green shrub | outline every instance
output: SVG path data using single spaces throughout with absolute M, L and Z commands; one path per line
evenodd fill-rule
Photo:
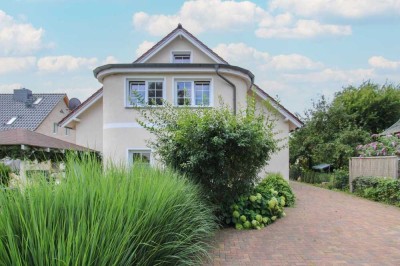
M 9 182 L 10 178 L 9 174 L 11 173 L 11 169 L 10 167 L 5 165 L 2 163 L 0 163 L 0 186 L 7 186 Z
M 282 217 L 285 216 L 283 208 L 285 205 L 285 200 L 284 196 L 279 197 L 277 191 L 270 189 L 269 191 L 265 191 L 263 194 L 259 193 L 255 193 L 248 195 L 239 197 L 239 198 L 231 207 L 231 213 L 230 218 L 227 218 L 226 223 L 229 224 L 234 224 L 236 229 L 240 230 L 245 229 L 260 229 Z
M 331 175 L 331 179 L 330 184 L 331 182 L 331 188 L 333 188 L 343 190 L 348 190 L 349 184 L 349 174 L 347 170 L 335 170 Z
M 286 202 L 285 206 L 293 206 L 295 202 L 295 196 L 289 184 L 283 177 L 280 173 L 272 173 L 267 175 L 267 177 L 262 180 L 256 187 L 255 191 L 262 194 L 266 193 L 272 189 L 278 192 L 278 197 L 284 196 Z
M 98 161 L 91 158 L 82 159 L 70 158 L 67 163 L 66 178 L 59 184 L 45 181 L 35 182 L 23 191 L 17 190 L 0 193 L 1 214 L 0 219 L 0 265 L 183 265 L 198 265 L 207 253 L 209 238 L 216 228 L 212 211 L 204 202 L 200 188 L 189 181 L 169 171 L 136 166 L 129 170 L 111 166 L 104 170 Z
M 359 177 L 352 181 L 353 187 L 353 192 L 358 195 L 372 200 L 386 203 L 398 206 L 400 207 L 400 180 L 398 179 L 383 178 L 377 177 Z
M 229 107 L 225 106 L 214 108 L 176 108 L 166 102 L 163 108 L 140 108 L 142 119 L 137 122 L 154 134 L 155 138 L 150 144 L 159 155 L 164 164 L 178 171 L 202 186 L 208 195 L 208 200 L 220 208 L 218 215 L 221 221 L 225 220 L 222 214 L 223 210 L 227 210 L 236 198 L 245 193 L 249 193 L 256 182 L 259 170 L 267 164 L 272 153 L 278 149 L 273 132 L 273 122 L 263 115 L 256 112 L 254 99 L 250 98 L 248 108 L 235 115 Z

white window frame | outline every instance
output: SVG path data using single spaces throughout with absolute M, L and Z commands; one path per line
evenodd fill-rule
M 147 148 L 140 148 L 134 147 L 136 148 L 128 148 L 127 151 L 127 158 L 128 166 L 132 166 L 133 164 L 133 154 L 136 153 L 150 153 L 150 166 L 154 165 L 153 164 L 153 151 L 151 149 Z
M 6 124 L 7 125 L 11 125 L 15 122 L 18 117 L 16 116 L 12 117 L 11 120 L 10 118 Z
M 171 58 L 170 62 L 172 63 L 181 64 L 185 64 L 192 63 L 193 61 L 193 55 L 192 51 L 171 51 Z M 184 62 L 186 63 L 180 62 L 175 62 L 175 55 L 179 55 L 180 54 L 189 54 L 189 62 Z
M 70 128 L 65 127 L 65 136 L 69 136 L 70 134 Z
M 214 106 L 214 98 L 213 79 L 210 77 L 197 77 L 193 78 L 183 77 L 174 77 L 172 80 L 172 85 L 173 89 L 172 89 L 174 106 L 179 107 L 205 107 L 205 108 Z M 195 105 L 195 82 L 199 82 L 201 81 L 209 81 L 210 83 L 210 90 L 209 88 L 210 94 L 209 105 L 205 106 L 206 105 Z M 191 82 L 191 104 L 189 105 L 178 105 L 177 86 L 178 81 L 179 82 Z
M 166 78 L 164 77 L 151 77 L 147 76 L 149 77 L 138 77 L 132 78 L 128 77 L 124 79 L 126 80 L 125 84 L 124 99 L 125 107 L 129 108 L 133 107 L 142 106 L 141 104 L 135 105 L 130 102 L 129 92 L 130 88 L 130 82 L 141 81 L 145 82 L 145 100 L 144 98 L 145 103 L 148 103 L 148 83 L 151 82 L 162 82 L 162 86 L 163 96 L 162 98 L 165 102 L 166 98 Z M 151 105 L 151 107 L 161 107 L 164 105 Z

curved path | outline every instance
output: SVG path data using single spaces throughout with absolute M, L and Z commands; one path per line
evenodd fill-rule
M 400 208 L 377 203 L 340 192 L 336 192 L 296 182 L 290 182 L 297 198 L 296 207 L 285 209 L 287 216 L 262 230 L 242 231 L 231 229 L 221 230 L 216 237 L 217 247 L 212 254 L 213 259 L 211 265 L 400 265 Z

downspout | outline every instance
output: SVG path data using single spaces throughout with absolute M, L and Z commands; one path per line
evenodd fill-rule
M 220 74 L 219 71 L 219 65 L 215 65 L 215 70 L 217 75 L 231 86 L 233 90 L 233 111 L 235 116 L 237 112 L 236 102 L 237 94 L 237 90 L 235 85 L 229 80 L 225 77 Z
M 235 116 L 237 112 L 237 105 L 236 101 L 237 95 L 237 90 L 235 84 L 233 83 L 225 77 L 219 73 L 219 65 L 215 65 L 216 74 L 222 79 L 226 82 L 232 87 L 233 91 L 233 109 Z M 254 84 L 254 76 L 250 75 L 249 75 L 251 82 L 250 86 L 248 90 L 251 90 Z

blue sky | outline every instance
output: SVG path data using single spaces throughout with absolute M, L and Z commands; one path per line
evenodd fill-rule
M 334 0 L 296 0 L 240 1 L 204 0 L 195 1 L 61 0 L 2 0 L 0 7 L 0 92 L 6 93 L 20 87 L 25 87 L 37 92 L 67 92 L 69 97 L 77 97 L 83 100 L 101 86 L 92 75 L 92 69 L 106 63 L 129 63 L 180 23 L 230 63 L 250 69 L 256 76 L 256 83 L 273 96 L 278 98 L 289 110 L 300 113 L 311 105 L 311 100 L 323 94 L 331 98 L 335 92 L 348 85 L 358 85 L 364 81 L 400 83 L 400 0 L 354 0 L 350 1 Z

